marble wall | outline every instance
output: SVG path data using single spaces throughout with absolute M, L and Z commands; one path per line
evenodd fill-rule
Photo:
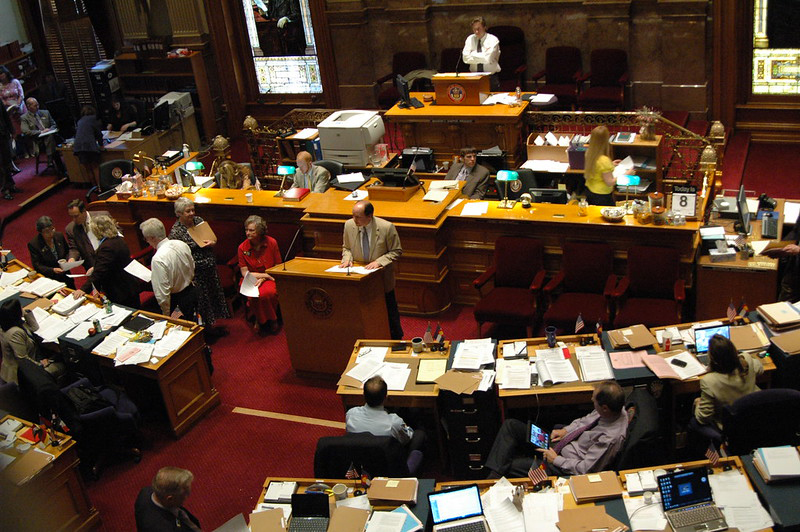
M 439 69 L 441 49 L 451 47 L 461 47 L 469 31 L 470 20 L 477 15 L 485 16 L 488 25 L 515 25 L 525 29 L 527 52 L 527 79 L 544 68 L 545 49 L 552 46 L 569 45 L 582 49 L 584 70 L 588 70 L 590 50 L 597 48 L 622 48 L 628 52 L 631 85 L 629 93 L 629 106 L 654 105 L 666 110 L 687 110 L 698 116 L 705 116 L 709 107 L 711 68 L 710 2 L 706 0 L 529 0 L 482 2 L 465 0 L 326 0 L 327 16 L 330 28 L 343 107 L 365 107 L 374 105 L 373 81 L 390 72 L 393 53 L 397 51 L 421 51 L 428 57 L 430 68 Z

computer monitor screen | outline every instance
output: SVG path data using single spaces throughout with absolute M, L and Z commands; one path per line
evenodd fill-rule
M 730 325 L 718 325 L 716 326 L 696 328 L 694 331 L 695 341 L 695 349 L 697 354 L 704 354 L 708 352 L 711 338 L 715 335 L 719 335 L 729 339 L 730 337 Z
M 398 74 L 395 79 L 395 83 L 396 89 L 399 93 L 401 102 L 399 107 L 409 107 L 411 103 L 409 85 L 407 81 L 403 76 Z
M 531 188 L 529 191 L 532 197 L 534 203 L 568 204 L 568 194 L 567 190 L 539 188 Z
M 750 223 L 750 214 L 745 194 L 744 186 L 742 184 L 737 195 L 738 219 L 738 225 L 737 229 L 740 233 L 749 234 L 751 230 Z
M 381 181 L 383 186 L 392 187 L 415 186 L 419 184 L 418 178 L 412 173 L 409 176 L 409 169 L 401 168 L 372 168 L 372 175 Z

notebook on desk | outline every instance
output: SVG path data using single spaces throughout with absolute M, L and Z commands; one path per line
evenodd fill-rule
M 658 484 L 665 516 L 674 532 L 714 532 L 726 530 L 728 526 L 724 517 L 713 501 L 711 489 L 708 479 L 708 469 L 704 467 L 697 469 L 687 470 L 670 473 L 658 477 Z
M 465 531 L 488 532 L 489 528 L 483 513 L 478 486 L 473 484 L 462 488 L 457 488 L 445 491 L 429 493 L 428 497 L 433 521 L 433 532 L 456 532 Z

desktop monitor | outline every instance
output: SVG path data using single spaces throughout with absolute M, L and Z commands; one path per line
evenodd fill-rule
M 408 81 L 401 75 L 398 74 L 395 79 L 395 85 L 396 89 L 400 96 L 400 100 L 399 107 L 404 108 L 411 107 L 411 101 L 409 85 Z
M 541 188 L 531 188 L 529 191 L 532 197 L 534 203 L 568 204 L 568 193 L 566 190 Z
M 401 168 L 372 168 L 372 176 L 380 180 L 383 186 L 394 187 L 415 186 L 419 184 L 419 180 L 409 169 Z
M 736 229 L 739 233 L 750 234 L 751 230 L 750 221 L 750 214 L 745 194 L 744 186 L 742 185 L 739 190 L 736 199 L 738 210 Z

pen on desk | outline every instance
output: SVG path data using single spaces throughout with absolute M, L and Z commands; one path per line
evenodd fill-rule
M 521 349 L 517 352 L 515 356 L 521 356 L 524 350 L 525 351 L 527 348 L 527 344 L 525 343 Z

